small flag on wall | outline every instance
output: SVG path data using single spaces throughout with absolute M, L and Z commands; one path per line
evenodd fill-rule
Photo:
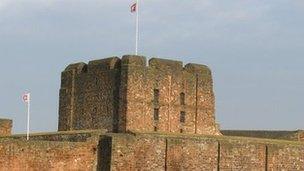
M 133 13 L 137 11 L 137 3 L 134 3 L 131 7 L 131 13 Z

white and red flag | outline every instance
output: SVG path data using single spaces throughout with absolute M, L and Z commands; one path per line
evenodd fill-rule
M 22 95 L 22 99 L 24 101 L 22 102 L 29 103 L 30 99 L 30 93 L 26 93 Z
M 30 125 L 30 93 L 26 93 L 22 95 L 22 98 L 23 102 L 27 104 L 27 138 L 25 139 L 29 140 Z
M 131 5 L 131 13 L 133 13 L 137 11 L 137 3 L 133 3 L 135 4 Z
M 140 5 L 139 0 L 135 0 L 137 1 L 131 5 L 131 13 L 136 13 L 136 28 L 135 32 L 136 30 L 135 43 L 135 55 L 139 54 L 138 53 L 139 36 L 139 20 L 140 16 L 139 18 L 140 8 L 139 10 Z

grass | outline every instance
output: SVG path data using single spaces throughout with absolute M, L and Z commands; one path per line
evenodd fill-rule
M 226 136 L 203 135 L 193 134 L 168 133 L 152 132 L 141 132 L 119 133 L 106 133 L 106 130 L 76 130 L 72 131 L 53 132 L 49 132 L 43 133 L 45 132 L 30 134 L 30 136 L 40 136 L 65 135 L 86 134 L 100 135 L 115 136 L 125 136 L 146 137 L 171 138 L 186 139 L 206 140 L 225 141 L 240 141 L 248 143 L 270 144 L 281 145 L 289 145 L 304 146 L 304 142 L 294 141 L 283 140 L 273 139 L 255 138 L 251 137 Z M 27 135 L 25 134 L 16 134 L 16 135 L 0 137 L 4 139 L 17 138 L 25 137 Z

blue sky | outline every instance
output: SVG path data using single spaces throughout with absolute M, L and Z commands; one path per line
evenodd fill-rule
M 223 129 L 270 129 L 283 130 L 304 129 L 303 99 L 304 95 L 304 0 L 232 0 L 228 1 L 218 0 L 189 0 L 185 1 L 171 0 L 146 0 L 141 2 L 141 31 L 140 54 L 150 57 L 159 57 L 188 62 L 205 64 L 211 67 L 213 73 L 216 97 L 216 116 Z M 1 80 L 0 89 L 1 98 L 0 103 L 0 117 L 14 119 L 14 133 L 26 132 L 26 108 L 21 99 L 22 93 L 26 90 L 30 90 L 32 94 L 32 111 L 31 128 L 33 132 L 48 131 L 53 131 L 57 130 L 58 106 L 58 92 L 60 85 L 60 72 L 70 63 L 81 61 L 88 62 L 89 60 L 134 53 L 135 15 L 130 13 L 130 5 L 134 2 L 127 0 L 0 0 L 0 76 Z

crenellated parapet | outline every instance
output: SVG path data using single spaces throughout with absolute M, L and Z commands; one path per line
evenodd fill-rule
M 141 56 L 125 55 L 120 59 L 116 57 L 93 61 L 89 62 L 88 64 L 80 63 L 69 65 L 62 74 L 62 83 L 60 93 L 59 126 L 59 130 L 88 129 L 107 129 L 111 132 L 156 132 L 202 134 L 209 134 L 216 135 L 220 134 L 215 122 L 214 113 L 215 109 L 212 77 L 210 69 L 207 66 L 195 64 L 188 64 L 184 66 L 181 61 L 177 61 L 155 58 L 149 59 L 148 64 L 145 57 Z
M 87 64 L 83 63 L 71 64 L 62 72 L 62 77 L 60 93 L 59 122 L 59 131 L 70 130 L 95 129 L 102 129 L 114 130 L 114 125 L 117 125 L 118 108 L 118 93 L 120 81 L 120 59 L 116 57 L 92 61 Z

